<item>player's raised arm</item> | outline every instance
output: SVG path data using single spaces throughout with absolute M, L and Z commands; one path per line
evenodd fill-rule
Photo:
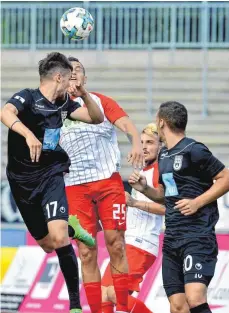
M 18 113 L 23 111 L 26 105 L 26 99 L 24 99 L 21 95 L 21 93 L 24 97 L 24 92 L 21 92 L 15 95 L 9 100 L 11 102 L 6 103 L 1 110 L 1 122 L 6 125 L 9 129 L 16 132 L 22 136 L 26 139 L 26 142 L 30 150 L 30 156 L 33 163 L 35 161 L 38 162 L 40 157 L 42 146 L 41 142 L 37 139 L 33 133 L 22 123 L 18 117 Z
M 135 189 L 142 193 L 147 197 L 152 200 L 158 203 L 164 203 L 164 189 L 162 185 L 159 185 L 158 188 L 153 188 L 147 185 L 147 182 L 145 176 L 141 175 L 139 172 L 135 171 L 134 171 L 131 176 L 130 176 L 128 181 L 131 186 Z
M 133 123 L 127 115 L 116 120 L 114 124 L 117 127 L 123 132 L 124 132 L 132 145 L 132 147 L 131 151 L 128 156 L 128 162 L 132 164 L 135 168 L 137 168 L 141 169 L 145 165 L 143 151 L 140 136 L 137 129 Z
M 71 80 L 71 86 L 68 90 L 69 94 L 75 97 L 81 97 L 86 107 L 83 107 L 79 108 L 70 114 L 70 118 L 74 120 L 77 120 L 82 121 L 86 123 L 98 124 L 103 122 L 104 118 L 104 117 L 100 109 L 96 103 L 80 82 L 76 80 Z
M 125 192 L 126 198 L 126 202 L 127 206 L 131 208 L 132 207 L 137 208 L 143 211 L 145 211 L 152 214 L 163 215 L 165 215 L 165 207 L 162 205 L 158 203 L 153 202 L 141 201 L 135 199 L 127 192 Z

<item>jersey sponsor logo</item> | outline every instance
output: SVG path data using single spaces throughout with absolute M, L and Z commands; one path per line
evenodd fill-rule
M 178 191 L 176 184 L 176 183 L 173 177 L 173 173 L 164 173 L 163 175 L 162 173 L 162 178 L 166 188 L 165 193 L 165 197 L 173 196 L 177 196 L 179 194 Z
M 180 170 L 182 166 L 183 159 L 183 155 L 176 155 L 174 160 L 173 169 L 176 171 Z
M 54 129 L 47 129 L 46 127 L 45 131 L 43 143 L 43 150 L 55 150 L 56 146 L 58 145 L 60 137 L 60 128 Z
M 23 104 L 25 101 L 25 99 L 18 95 L 17 94 L 14 98 L 18 100 Z

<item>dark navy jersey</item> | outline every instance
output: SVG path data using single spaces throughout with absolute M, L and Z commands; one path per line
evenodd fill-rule
M 224 165 L 219 160 L 215 158 L 205 145 L 189 138 L 184 138 L 171 149 L 162 148 L 159 155 L 159 182 L 164 186 L 165 194 L 165 201 L 166 211 L 165 220 L 166 228 L 165 235 L 168 237 L 201 236 L 205 236 L 210 234 L 214 234 L 214 229 L 219 217 L 217 202 L 217 200 L 199 209 L 194 215 L 188 216 L 182 215 L 178 209 L 174 209 L 176 201 L 183 199 L 193 199 L 199 196 L 208 190 L 213 184 L 213 179 L 218 173 L 224 169 Z
M 8 157 L 7 176 L 20 181 L 30 181 L 39 179 L 44 175 L 48 175 L 56 173 L 69 171 L 70 161 L 67 154 L 59 145 L 60 128 L 62 127 L 62 123 L 65 118 L 69 117 L 71 113 L 81 106 L 77 102 L 73 102 L 67 94 L 65 100 L 58 100 L 54 103 L 52 103 L 47 99 L 44 96 L 39 89 L 25 89 L 12 96 L 7 102 L 12 104 L 18 109 L 18 117 L 25 126 L 30 129 L 37 138 L 42 144 L 42 151 L 39 162 L 31 162 L 30 153 L 28 146 L 24 137 L 9 129 L 8 138 Z

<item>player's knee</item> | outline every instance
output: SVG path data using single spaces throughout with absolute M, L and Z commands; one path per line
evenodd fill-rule
M 170 305 L 170 309 L 171 313 L 189 313 L 189 309 L 187 303 L 185 302 L 181 302 L 173 301 Z
M 97 264 L 97 255 L 96 248 L 90 248 L 85 246 L 84 248 L 80 248 L 79 253 L 80 259 L 82 263 L 82 265 L 86 265 L 91 264 L 89 265 L 96 264 Z
M 123 257 L 123 255 L 125 250 L 124 246 L 124 242 L 120 241 L 118 241 L 114 243 L 111 249 L 111 254 L 115 255 L 113 256 L 118 256 Z
M 122 257 L 124 253 L 125 249 L 125 247 L 124 240 L 119 239 L 121 238 L 116 238 L 116 239 L 107 243 L 107 247 L 110 254 L 110 256 L 118 256 Z
M 202 304 L 207 302 L 207 300 L 205 296 L 199 295 L 189 295 L 191 296 L 187 296 L 187 301 L 190 308 L 194 308 Z
M 41 247 L 44 251 L 44 252 L 48 253 L 52 253 L 54 250 L 54 248 L 50 246 L 44 245 L 40 245 Z
M 60 234 L 54 234 L 53 236 L 52 234 L 51 240 L 52 238 L 52 243 L 55 250 L 59 248 L 63 247 L 69 244 L 70 243 L 69 238 L 64 235 Z
M 107 293 L 108 301 L 110 301 L 115 304 L 116 304 L 116 295 L 115 293 L 114 286 L 108 286 L 107 289 Z

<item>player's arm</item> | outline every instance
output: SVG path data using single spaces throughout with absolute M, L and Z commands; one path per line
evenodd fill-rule
M 140 172 L 134 171 L 131 176 L 130 176 L 128 181 L 131 186 L 135 189 L 142 193 L 147 197 L 155 202 L 162 204 L 164 203 L 164 190 L 163 186 L 159 184 L 157 188 L 153 188 L 147 185 L 147 182 L 145 176 L 144 176 L 139 173 Z
M 85 123 L 98 124 L 103 122 L 104 118 L 103 114 L 97 104 L 90 95 L 85 89 L 79 82 L 75 80 L 73 85 L 71 82 L 71 86 L 68 90 L 69 94 L 75 97 L 81 97 L 86 107 L 80 107 L 78 108 L 74 111 L 70 113 L 70 118 L 74 120 L 77 120 L 85 122 Z
M 125 192 L 126 196 L 126 203 L 129 207 L 131 210 L 131 207 L 134 207 L 147 212 L 154 214 L 161 215 L 165 215 L 165 207 L 162 205 L 154 202 L 140 201 L 135 199 L 127 192 Z
M 30 154 L 32 162 L 36 161 L 37 163 L 39 160 L 42 148 L 42 144 L 29 129 L 22 123 L 18 117 L 19 112 L 22 112 L 25 108 L 27 103 L 26 102 L 26 93 L 22 91 L 17 94 L 16 94 L 5 104 L 1 110 L 1 122 L 10 129 L 15 132 L 16 132 L 25 138 L 27 144 L 30 150 Z
M 104 95 L 97 93 L 93 93 L 99 97 L 104 110 L 104 113 L 107 119 L 118 128 L 127 135 L 128 138 L 132 145 L 132 149 L 128 156 L 128 162 L 135 167 L 141 168 L 144 164 L 144 160 L 142 147 L 140 137 L 136 128 L 132 121 L 129 118 L 126 112 L 120 107 L 116 101 L 111 98 Z
M 128 162 L 130 162 L 136 169 L 137 167 L 140 169 L 145 166 L 144 162 L 144 158 L 142 146 L 140 137 L 137 129 L 133 122 L 132 122 L 128 116 L 123 116 L 115 121 L 114 125 L 118 128 L 124 133 L 125 133 L 132 146 L 131 152 L 128 155 Z
M 213 178 L 215 182 L 210 189 L 195 199 L 196 203 L 197 203 L 197 207 L 201 208 L 202 207 L 216 200 L 222 196 L 226 193 L 229 192 L 229 170 L 226 168 L 225 168 L 214 177 Z
M 175 208 L 179 209 L 182 214 L 187 215 L 191 215 L 195 213 L 200 209 L 210 203 L 215 201 L 229 191 L 229 170 L 216 158 L 212 154 L 207 147 L 200 143 L 193 144 L 193 147 L 191 153 L 191 159 L 194 166 L 205 176 L 216 181 L 206 192 L 194 199 L 183 199 L 177 202 Z

